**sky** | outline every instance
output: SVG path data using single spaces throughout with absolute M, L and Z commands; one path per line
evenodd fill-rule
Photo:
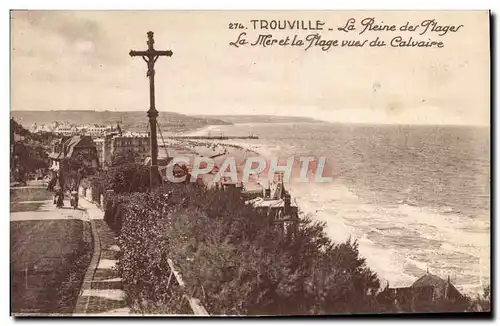
M 378 123 L 490 125 L 490 65 L 488 12 L 430 12 L 334 11 L 286 12 L 176 11 L 13 11 L 11 15 L 11 101 L 13 110 L 147 110 L 149 106 L 149 90 L 145 63 L 140 57 L 130 58 L 129 50 L 146 50 L 146 31 L 155 31 L 155 49 L 173 50 L 173 57 L 160 57 L 156 64 L 156 106 L 159 111 L 169 111 L 187 114 L 263 114 L 313 117 L 325 121 Z M 396 35 L 426 41 L 430 39 L 444 42 L 444 48 L 423 48 L 369 47 L 357 48 L 337 47 L 323 52 L 319 47 L 305 48 L 244 46 L 237 48 L 229 45 L 243 31 L 228 29 L 230 22 L 245 24 L 248 41 L 254 42 L 259 34 L 271 33 L 276 37 L 294 36 L 305 38 L 312 31 L 264 31 L 252 29 L 251 19 L 323 21 L 334 30 L 320 32 L 324 39 L 371 40 L 378 36 L 388 42 Z M 434 19 L 441 25 L 463 25 L 459 31 L 441 36 L 436 32 L 423 35 L 407 32 L 385 32 L 367 31 L 359 36 L 360 20 L 374 16 L 375 22 L 400 25 L 405 23 L 418 24 L 424 20 Z M 355 18 L 358 30 L 347 33 L 336 30 L 350 18 Z

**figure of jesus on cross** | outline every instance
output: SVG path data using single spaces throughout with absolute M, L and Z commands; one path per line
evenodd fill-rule
M 158 112 L 155 107 L 155 85 L 154 80 L 155 72 L 154 67 L 155 63 L 160 56 L 166 56 L 171 57 L 173 53 L 170 50 L 164 51 L 154 49 L 153 31 L 149 31 L 147 34 L 148 38 L 147 44 L 149 48 L 145 51 L 137 51 L 131 50 L 129 54 L 132 57 L 141 56 L 146 63 L 148 68 L 147 73 L 147 77 L 149 77 L 150 87 L 150 107 L 147 113 L 148 118 L 149 116 L 150 128 L 151 166 L 150 169 L 150 190 L 154 189 L 157 184 L 160 177 L 158 171 L 157 161 L 158 155 L 157 132 L 157 122 Z

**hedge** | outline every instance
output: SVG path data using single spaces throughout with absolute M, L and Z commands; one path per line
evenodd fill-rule
M 359 256 L 356 242 L 333 244 L 324 233 L 324 225 L 305 220 L 293 236 L 280 237 L 279 231 L 271 218 L 244 204 L 237 192 L 207 189 L 195 184 L 168 184 L 154 193 L 117 194 L 107 205 L 105 219 L 119 235 L 119 243 L 121 250 L 118 266 L 125 285 L 125 290 L 138 311 L 145 313 L 155 313 L 164 312 L 169 302 L 179 297 L 178 288 L 172 293 L 172 283 L 167 286 L 169 269 L 165 259 L 170 258 L 175 261 L 186 283 L 188 294 L 199 298 L 210 314 L 251 315 L 266 315 L 317 314 L 373 311 L 375 294 L 380 284 L 376 276 Z
M 349 240 L 343 243 L 333 243 L 324 232 L 325 224 L 304 218 L 294 233 L 282 236 L 270 217 L 245 204 L 237 191 L 209 189 L 194 183 L 182 184 L 165 184 L 153 193 L 119 191 L 107 200 L 105 220 L 119 236 L 120 253 L 117 266 L 124 283 L 124 288 L 134 310 L 141 313 L 188 313 L 182 299 L 184 294 L 198 298 L 210 314 L 219 315 L 307 315 L 400 312 L 394 304 L 377 295 L 380 289 L 379 279 L 360 256 L 357 242 Z M 184 291 L 174 282 L 167 262 L 169 258 L 174 261 L 186 284 Z M 129 186 L 130 189 L 144 190 L 145 178 L 143 184 Z M 120 182 L 114 184 L 115 189 L 125 189 Z M 477 310 L 478 304 L 471 304 L 470 310 Z M 480 305 L 485 308 L 489 301 Z
M 108 223 L 119 222 L 114 225 L 114 229 L 121 229 L 119 240 L 119 245 L 121 249 L 118 259 L 117 268 L 123 280 L 124 288 L 131 303 L 133 310 L 143 313 L 189 313 L 189 310 L 182 310 L 181 302 L 183 294 L 171 273 L 167 262 L 168 254 L 161 249 L 168 246 L 168 239 L 159 231 L 167 220 L 160 218 L 158 200 L 146 194 L 138 193 L 126 196 L 118 195 L 113 198 L 114 206 L 117 207 L 123 220 L 123 226 L 121 226 L 121 219 L 111 220 L 107 218 Z M 113 206 L 112 202 L 109 206 Z

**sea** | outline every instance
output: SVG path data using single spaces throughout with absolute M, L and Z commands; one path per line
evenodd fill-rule
M 291 183 L 287 185 L 302 212 L 314 220 L 326 222 L 326 231 L 333 241 L 339 242 L 350 238 L 358 241 L 360 254 L 365 258 L 368 266 L 378 274 L 383 286 L 399 287 L 409 285 L 427 272 L 451 281 L 462 292 L 470 295 L 480 293 L 490 280 L 490 127 L 398 125 L 339 124 L 332 123 L 250 123 L 234 125 L 211 126 L 202 130 L 201 134 L 240 136 L 257 135 L 260 139 L 228 140 L 223 142 L 242 145 L 269 157 L 273 156 L 284 159 L 294 156 L 326 157 L 324 176 L 332 175 L 332 182 Z

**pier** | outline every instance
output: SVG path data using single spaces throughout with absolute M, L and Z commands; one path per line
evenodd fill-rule
M 186 139 L 205 140 L 218 140 L 239 139 L 259 139 L 258 136 L 251 135 L 249 136 L 171 136 L 167 138 L 174 139 Z

